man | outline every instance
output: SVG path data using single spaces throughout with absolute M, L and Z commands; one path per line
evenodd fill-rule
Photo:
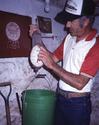
M 91 0 L 68 0 L 66 3 L 64 10 L 61 12 L 56 16 L 55 20 L 63 24 L 69 29 L 69 33 L 64 39 L 62 43 L 53 54 L 49 52 L 49 51 L 42 47 L 40 47 L 39 60 L 41 60 L 46 67 L 50 69 L 60 77 L 60 81 L 59 82 L 57 99 L 56 106 L 56 110 L 55 125 L 89 125 L 90 123 L 91 104 L 90 97 L 90 93 L 93 83 L 93 79 L 99 68 L 99 38 L 96 38 L 96 30 L 92 28 L 93 20 L 94 22 L 94 18 L 93 16 L 95 7 L 93 1 Z M 61 60 L 63 60 L 63 68 L 56 63 L 60 61 Z

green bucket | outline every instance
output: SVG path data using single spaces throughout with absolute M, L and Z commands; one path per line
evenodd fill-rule
M 56 97 L 55 92 L 47 90 L 37 89 L 33 89 L 31 90 L 27 90 L 22 93 L 22 112 L 23 110 L 22 119 L 22 124 L 25 125 L 53 125 L 54 119 L 54 113 L 55 105 Z

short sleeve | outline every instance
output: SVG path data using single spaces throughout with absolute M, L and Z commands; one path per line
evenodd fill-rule
M 63 54 L 64 42 L 65 38 L 64 38 L 62 43 L 60 45 L 53 53 L 55 57 L 56 57 L 60 60 L 64 59 L 63 58 Z
M 80 72 L 87 74 L 91 76 L 95 76 L 95 75 L 99 69 L 99 38 L 98 36 L 96 43 L 95 44 L 90 50 L 85 58 L 85 59 L 82 65 Z

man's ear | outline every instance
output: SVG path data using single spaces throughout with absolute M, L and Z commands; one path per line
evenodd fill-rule
M 88 26 L 90 22 L 91 21 L 87 18 L 85 18 L 84 21 L 84 27 Z
M 88 18 L 84 16 L 80 18 L 80 26 L 81 28 L 85 28 L 89 23 L 90 22 Z

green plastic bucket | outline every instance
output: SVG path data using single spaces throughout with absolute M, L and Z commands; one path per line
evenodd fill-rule
M 25 125 L 53 125 L 54 119 L 54 112 L 56 97 L 55 92 L 47 90 L 38 89 L 34 89 L 32 90 L 27 90 L 22 93 L 22 112 L 23 110 L 22 119 L 22 124 Z

